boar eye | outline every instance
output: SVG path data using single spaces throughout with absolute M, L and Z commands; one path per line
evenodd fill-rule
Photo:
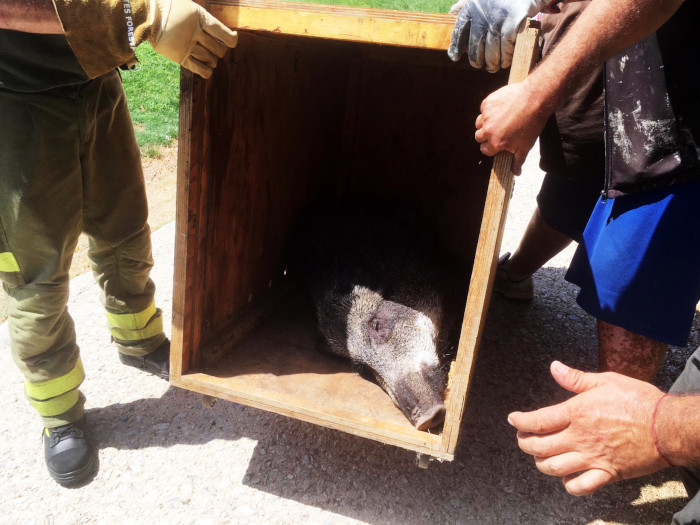
M 377 343 L 384 343 L 391 338 L 394 322 L 390 319 L 386 319 L 379 317 L 375 317 L 368 321 L 368 326 L 372 339 Z

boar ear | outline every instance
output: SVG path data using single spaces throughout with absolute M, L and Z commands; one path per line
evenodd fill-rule
M 377 316 L 373 316 L 367 323 L 370 336 L 375 343 L 378 344 L 386 343 L 391 337 L 394 324 L 394 319 Z

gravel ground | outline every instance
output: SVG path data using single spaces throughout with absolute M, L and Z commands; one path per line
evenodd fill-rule
M 329 524 L 352 523 L 389 524 L 482 524 L 667 523 L 672 513 L 684 505 L 685 492 L 672 470 L 610 486 L 587 498 L 569 497 L 558 480 L 539 474 L 529 457 L 518 450 L 513 429 L 506 422 L 506 414 L 515 409 L 529 409 L 563 400 L 566 396 L 548 375 L 548 365 L 554 358 L 587 370 L 595 369 L 595 323 L 575 303 L 575 289 L 562 278 L 574 250 L 571 246 L 535 275 L 536 296 L 532 304 L 519 304 L 493 298 L 466 408 L 459 448 L 454 462 L 433 462 L 427 471 L 415 467 L 415 453 L 221 400 L 211 409 L 202 408 L 200 395 L 171 387 L 165 382 L 120 364 L 108 335 L 96 288 L 89 273 L 72 279 L 69 309 L 75 319 L 87 377 L 83 387 L 86 397 L 88 433 L 99 451 L 99 471 L 89 484 L 65 490 L 50 479 L 44 465 L 40 423 L 23 398 L 21 376 L 11 361 L 6 323 L 0 326 L 0 365 L 9 375 L 0 385 L 5 416 L 0 427 L 0 507 L 4 514 L 3 523 L 154 523 Z M 535 204 L 534 199 L 542 177 L 533 158 L 518 181 L 510 210 L 502 251 L 515 249 Z M 170 325 L 174 223 L 154 232 L 155 280 L 158 285 L 157 301 Z M 697 322 L 690 347 L 671 349 L 657 383 L 667 389 L 700 339 Z

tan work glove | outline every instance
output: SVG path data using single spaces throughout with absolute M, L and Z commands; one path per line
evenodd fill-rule
M 68 41 L 86 73 L 93 78 L 108 72 L 122 64 L 135 62 L 134 49 L 144 41 L 149 41 L 157 52 L 205 78 L 209 78 L 218 61 L 229 48 L 236 47 L 237 33 L 229 29 L 200 6 L 190 0 L 53 0 Z

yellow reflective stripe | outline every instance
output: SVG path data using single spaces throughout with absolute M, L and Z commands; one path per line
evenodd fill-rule
M 25 393 L 30 398 L 38 401 L 50 399 L 75 389 L 80 385 L 85 378 L 85 374 L 81 359 L 79 357 L 76 364 L 72 370 L 63 376 L 40 382 L 31 382 L 25 381 Z
M 147 325 L 141 329 L 126 329 L 110 326 L 110 331 L 114 339 L 120 341 L 138 341 L 147 339 L 159 335 L 163 330 L 163 324 L 162 315 L 159 314 Z
M 0 252 L 0 271 L 5 272 L 19 272 L 20 270 L 19 266 L 13 253 L 9 252 Z
M 41 401 L 29 398 L 29 403 L 38 412 L 40 416 L 47 417 L 57 416 L 66 412 L 72 408 L 79 401 L 79 391 L 76 389 L 53 398 L 47 400 Z
M 147 308 L 140 312 L 135 313 L 117 314 L 106 311 L 109 326 L 112 327 L 133 330 L 138 330 L 144 328 L 155 314 L 157 311 L 154 301 Z

